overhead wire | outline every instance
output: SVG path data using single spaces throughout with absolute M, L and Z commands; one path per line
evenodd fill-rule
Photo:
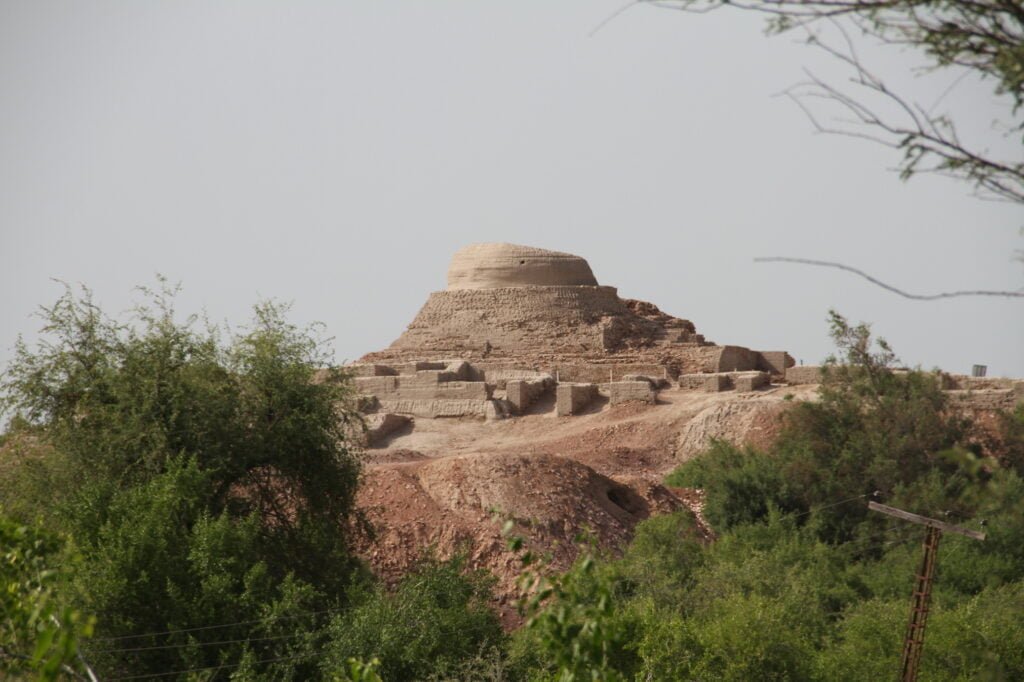
M 820 511 L 858 500 L 863 499 L 870 494 L 862 494 L 832 503 L 813 508 L 800 513 L 788 515 L 784 515 L 784 517 L 798 518 L 804 516 Z
M 232 622 L 214 625 L 169 630 L 111 637 L 104 637 L 92 638 L 94 642 L 102 642 L 122 641 L 150 637 L 227 628 L 231 627 L 284 620 L 293 620 L 308 616 L 313 616 L 342 611 L 341 607 L 323 610 L 298 612 L 292 615 L 270 616 L 264 618 Z
M 242 643 L 272 641 L 290 639 L 301 636 L 308 633 L 299 631 L 284 635 L 250 638 L 243 638 L 202 642 L 193 641 L 170 644 L 109 649 L 93 649 L 93 653 L 111 654 L 118 653 L 130 653 L 146 651 L 188 648 L 199 648 L 209 646 Z
M 218 630 L 233 627 L 301 618 L 339 612 L 340 608 L 306 611 L 292 614 L 188 628 L 183 628 L 115 637 L 95 638 L 93 642 L 115 642 L 179 634 Z M 137 647 L 126 647 L 110 649 L 98 649 L 96 653 L 130 653 L 154 650 L 163 650 L 254 642 L 260 642 L 292 639 L 304 633 L 300 632 L 270 637 L 230 639 L 205 642 L 193 642 Z M 862 551 L 906 543 L 917 538 L 917 529 L 908 529 L 896 539 L 880 541 L 876 538 L 864 538 L 837 545 L 836 549 L 847 548 Z M 240 663 L 122 677 L 108 678 L 114 680 L 148 679 L 188 673 L 235 668 L 244 664 Z M 783 518 L 798 518 L 866 498 L 870 494 L 861 494 L 793 514 L 783 515 Z M 258 660 L 251 663 L 257 664 L 293 660 L 314 655 L 310 653 L 301 655 Z M 884 536 L 904 529 L 897 526 L 881 531 Z M 863 545 L 870 540 L 871 544 Z
M 247 664 L 260 664 L 296 660 L 304 658 L 309 658 L 318 655 L 315 651 L 303 654 L 250 661 L 243 661 L 231 664 L 223 664 L 215 666 L 200 667 L 155 673 L 151 673 L 105 678 L 112 682 L 128 680 L 153 679 L 196 672 L 216 671 L 237 668 Z

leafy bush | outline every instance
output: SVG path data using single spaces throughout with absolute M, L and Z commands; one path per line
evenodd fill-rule
M 830 506 L 839 501 L 879 494 L 907 505 L 938 505 L 967 515 L 971 510 L 962 495 L 972 481 L 958 461 L 958 455 L 970 454 L 964 445 L 968 423 L 948 410 L 937 376 L 929 372 L 894 370 L 896 359 L 886 342 L 879 340 L 875 352 L 867 325 L 852 326 L 834 311 L 831 315 L 831 332 L 841 352 L 841 361 L 833 358 L 826 363 L 818 401 L 796 403 L 788 412 L 782 434 L 766 453 L 721 442 L 677 470 L 669 480 L 675 484 L 702 487 L 707 490 L 707 518 L 719 531 L 766 517 L 770 509 L 801 513 L 820 508 L 812 517 L 820 537 L 834 543 L 853 539 L 868 515 L 864 505 Z
M 351 609 L 334 617 L 329 628 L 329 640 L 322 666 L 325 673 L 345 668 L 349 659 L 363 660 L 380 659 L 380 678 L 390 681 L 423 680 L 434 675 L 456 674 L 464 663 L 491 648 L 503 644 L 504 635 L 497 617 L 488 605 L 492 579 L 481 573 L 464 574 L 462 561 L 458 558 L 445 562 L 428 560 L 401 581 L 392 593 L 379 586 L 366 589 L 356 600 Z
M 27 676 L 42 680 L 55 680 L 67 673 L 75 674 L 84 669 L 78 657 L 80 641 L 92 634 L 93 621 L 60 601 L 58 593 L 62 582 L 68 578 L 68 561 L 74 558 L 66 552 L 63 540 L 41 529 L 22 525 L 0 515 L 0 671 L 4 677 Z

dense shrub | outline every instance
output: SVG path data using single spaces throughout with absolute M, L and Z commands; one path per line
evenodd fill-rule
M 357 564 L 347 544 L 360 465 L 347 443 L 349 386 L 339 374 L 327 381 L 313 381 L 315 372 L 328 366 L 323 345 L 312 332 L 287 323 L 283 306 L 258 305 L 251 329 L 230 336 L 201 326 L 195 317 L 176 321 L 171 290 L 147 291 L 149 301 L 125 324 L 106 317 L 87 293 L 78 297 L 69 288 L 53 307 L 43 309 L 43 336 L 34 348 L 20 342 L 3 380 L 3 402 L 23 450 L 45 450 L 44 456 L 18 455 L 10 477 L 19 484 L 0 486 L 1 503 L 23 518 L 40 517 L 50 526 L 73 535 L 84 560 L 64 599 L 97 616 L 97 637 L 84 648 L 106 675 L 225 666 L 286 679 L 309 674 L 308 646 L 323 618 L 307 615 L 341 607 Z M 292 657 L 284 664 L 261 662 Z
M 66 540 L 37 527 L 22 525 L 0 515 L 0 676 L 5 679 L 23 676 L 41 680 L 55 680 L 66 674 L 81 674 L 85 669 L 77 656 L 79 643 L 92 633 L 93 621 L 60 601 L 58 593 L 70 575 L 75 558 L 65 547 Z
M 329 641 L 322 668 L 326 672 L 342 669 L 349 659 L 367 660 L 378 658 L 381 662 L 379 673 L 385 681 L 424 680 L 433 675 L 457 674 L 464 663 L 503 643 L 504 637 L 499 620 L 488 604 L 492 579 L 481 573 L 465 574 L 461 560 L 444 561 L 428 560 L 403 579 L 393 592 L 378 586 L 368 588 L 359 596 L 351 609 L 334 617 L 329 628 Z

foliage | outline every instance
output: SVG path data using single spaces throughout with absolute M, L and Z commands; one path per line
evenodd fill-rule
M 788 413 L 782 435 L 766 454 L 717 442 L 708 452 L 681 467 L 669 480 L 676 485 L 690 485 L 707 489 L 707 517 L 716 528 L 724 529 L 767 517 L 770 509 L 805 515 L 812 509 L 835 502 L 877 495 L 911 506 L 968 513 L 968 501 L 962 497 L 972 478 L 960 461 L 972 453 L 963 446 L 969 423 L 945 409 L 945 398 L 936 374 L 917 371 L 895 371 L 896 357 L 883 339 L 873 345 L 867 325 L 852 325 L 833 311 L 830 318 L 832 335 L 842 356 L 826 362 L 819 400 L 795 404 Z M 831 541 L 850 540 L 867 515 L 865 508 L 846 505 L 822 509 L 807 521 L 813 522 L 821 538 Z
M 616 637 L 607 657 L 615 674 L 638 679 L 795 680 L 873 680 L 891 677 L 898 667 L 911 587 L 920 557 L 921 528 L 867 513 L 865 499 L 876 490 L 899 505 L 930 514 L 951 510 L 954 522 L 971 526 L 987 519 L 985 543 L 950 534 L 943 538 L 922 673 L 930 679 L 1017 679 L 1024 676 L 1024 630 L 1019 619 L 1024 576 L 1024 488 L 1016 452 L 1020 411 L 1003 421 L 1000 456 L 987 459 L 964 445 L 967 425 L 946 407 L 935 374 L 895 369 L 896 358 L 885 342 L 873 343 L 866 325 L 851 325 L 834 313 L 831 322 L 840 357 L 829 361 L 819 401 L 795 404 L 777 443 L 766 452 L 719 443 L 672 474 L 670 483 L 704 488 L 706 495 L 705 515 L 718 532 L 714 542 L 701 542 L 687 512 L 653 518 L 641 523 L 621 559 L 592 560 L 581 578 L 579 564 L 567 576 L 552 578 L 570 586 L 547 596 L 544 638 L 527 627 L 515 635 L 510 659 L 529 679 L 547 679 L 567 668 L 573 652 L 589 650 L 564 635 L 559 615 L 578 629 L 595 618 Z M 611 608 L 592 612 L 605 595 Z
M 50 336 L 33 352 L 23 345 L 4 383 L 5 406 L 16 414 L 0 444 L 0 500 L 11 519 L 0 518 L 1 672 L 52 679 L 84 670 L 81 652 L 103 677 L 170 673 L 201 680 L 222 674 L 238 680 L 598 680 L 655 679 L 790 680 L 877 679 L 891 676 L 897 665 L 913 574 L 920 558 L 919 531 L 866 512 L 864 500 L 877 492 L 895 504 L 932 515 L 946 509 L 960 525 L 987 520 L 985 543 L 948 534 L 943 540 L 922 671 L 931 679 L 1024 679 L 1024 478 L 1024 409 L 1002 418 L 991 458 L 967 439 L 968 425 L 946 406 L 936 374 L 896 369 L 896 357 L 884 342 L 873 343 L 868 328 L 831 316 L 839 357 L 829 361 L 818 401 L 793 404 L 781 435 L 766 452 L 719 443 L 672 474 L 671 483 L 705 489 L 705 515 L 717 532 L 714 542 L 702 538 L 689 511 L 660 516 L 641 523 L 620 558 L 599 556 L 589 548 L 561 575 L 524 551 L 521 608 L 527 624 L 508 638 L 490 607 L 492 578 L 465 570 L 462 560 L 427 560 L 390 590 L 360 570 L 347 544 L 359 466 L 345 439 L 348 393 L 343 376 L 314 381 L 319 346 L 307 333 L 285 324 L 279 308 L 260 307 L 255 328 L 224 343 L 217 334 L 174 322 L 168 299 L 156 294 L 157 312 L 140 312 L 133 327 L 112 322 L 70 293 L 48 312 Z
M 67 578 L 68 566 L 59 564 L 64 547 L 63 540 L 41 529 L 19 524 L 0 515 L 0 672 L 4 677 L 28 675 L 41 680 L 56 680 L 68 673 L 73 674 L 82 668 L 78 648 L 81 641 L 92 634 L 93 621 L 60 601 L 57 594 L 60 583 Z M 72 557 L 64 554 L 64 562 Z
M 335 676 L 335 682 L 383 682 L 377 672 L 380 665 L 379 659 L 373 658 L 368 663 L 354 658 L 349 658 L 346 662 L 344 676 Z
M 584 680 L 603 680 L 611 682 L 624 679 L 621 661 L 625 634 L 613 614 L 613 598 L 610 584 L 596 573 L 594 556 L 585 553 L 565 574 L 548 576 L 535 572 L 527 572 L 521 579 L 521 585 L 526 591 L 523 607 L 526 617 L 527 642 L 536 647 L 544 668 L 533 673 L 560 682 L 580 682 Z
M 144 290 L 149 300 L 126 324 L 105 317 L 86 289 L 80 297 L 70 289 L 51 307 L 42 309 L 43 337 L 35 348 L 19 341 L 15 359 L 2 379 L 3 407 L 17 419 L 17 431 L 46 448 L 45 456 L 23 458 L 13 477 L 26 485 L 0 487 L 1 500 L 23 517 L 41 517 L 52 527 L 72 533 L 84 560 L 70 584 L 75 603 L 97 616 L 97 638 L 86 647 L 104 673 L 151 673 L 222 666 L 243 676 L 270 675 L 279 680 L 308 676 L 325 611 L 342 607 L 358 565 L 347 544 L 360 465 L 347 442 L 350 390 L 344 376 L 326 368 L 328 358 L 320 338 L 285 321 L 286 307 L 270 303 L 258 305 L 252 328 L 226 338 L 216 329 L 201 330 L 195 316 L 177 322 L 173 306 L 174 290 Z M 319 369 L 328 380 L 313 381 Z
M 380 659 L 379 676 L 388 681 L 428 679 L 432 674 L 443 676 L 457 672 L 463 663 L 489 648 L 502 644 L 504 637 L 497 617 L 488 605 L 492 579 L 481 573 L 464 574 L 462 559 L 456 558 L 446 562 L 427 560 L 399 583 L 392 593 L 379 586 L 369 588 L 356 597 L 351 609 L 334 617 L 329 628 L 329 639 L 322 665 L 323 671 L 342 669 L 350 659 L 363 660 Z

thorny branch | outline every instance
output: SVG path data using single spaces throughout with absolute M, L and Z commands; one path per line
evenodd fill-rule
M 1010 96 L 1013 106 L 1009 134 L 1018 135 L 1024 130 L 1024 122 L 1019 115 L 1024 105 L 1024 5 L 1018 0 L 640 0 L 647 4 L 689 12 L 705 13 L 725 6 L 771 14 L 769 31 L 777 33 L 800 27 L 807 32 L 808 41 L 851 69 L 853 90 L 842 90 L 807 71 L 807 79 L 784 92 L 808 117 L 818 132 L 861 138 L 901 151 L 903 156 L 898 169 L 903 180 L 919 173 L 937 173 L 968 181 L 980 197 L 1024 204 L 1024 160 L 1001 160 L 990 151 L 962 141 L 951 118 L 930 113 L 947 93 L 928 109 L 889 88 L 883 80 L 868 69 L 854 49 L 853 42 L 837 20 L 842 17 L 863 33 L 889 44 L 920 49 L 930 58 L 929 71 L 950 67 L 961 67 L 966 73 L 996 80 L 996 94 Z M 838 106 L 847 117 L 825 124 L 810 104 L 822 100 Z M 823 19 L 838 28 L 846 47 L 840 49 L 823 41 L 817 27 Z
M 1024 298 L 1024 292 L 984 290 L 964 290 L 925 295 L 909 293 L 886 283 L 854 267 L 836 262 L 787 257 L 756 257 L 754 262 L 783 262 L 834 268 L 853 273 L 886 290 L 906 298 L 914 300 L 935 300 L 959 297 L 971 297 L 975 296 L 992 297 Z

